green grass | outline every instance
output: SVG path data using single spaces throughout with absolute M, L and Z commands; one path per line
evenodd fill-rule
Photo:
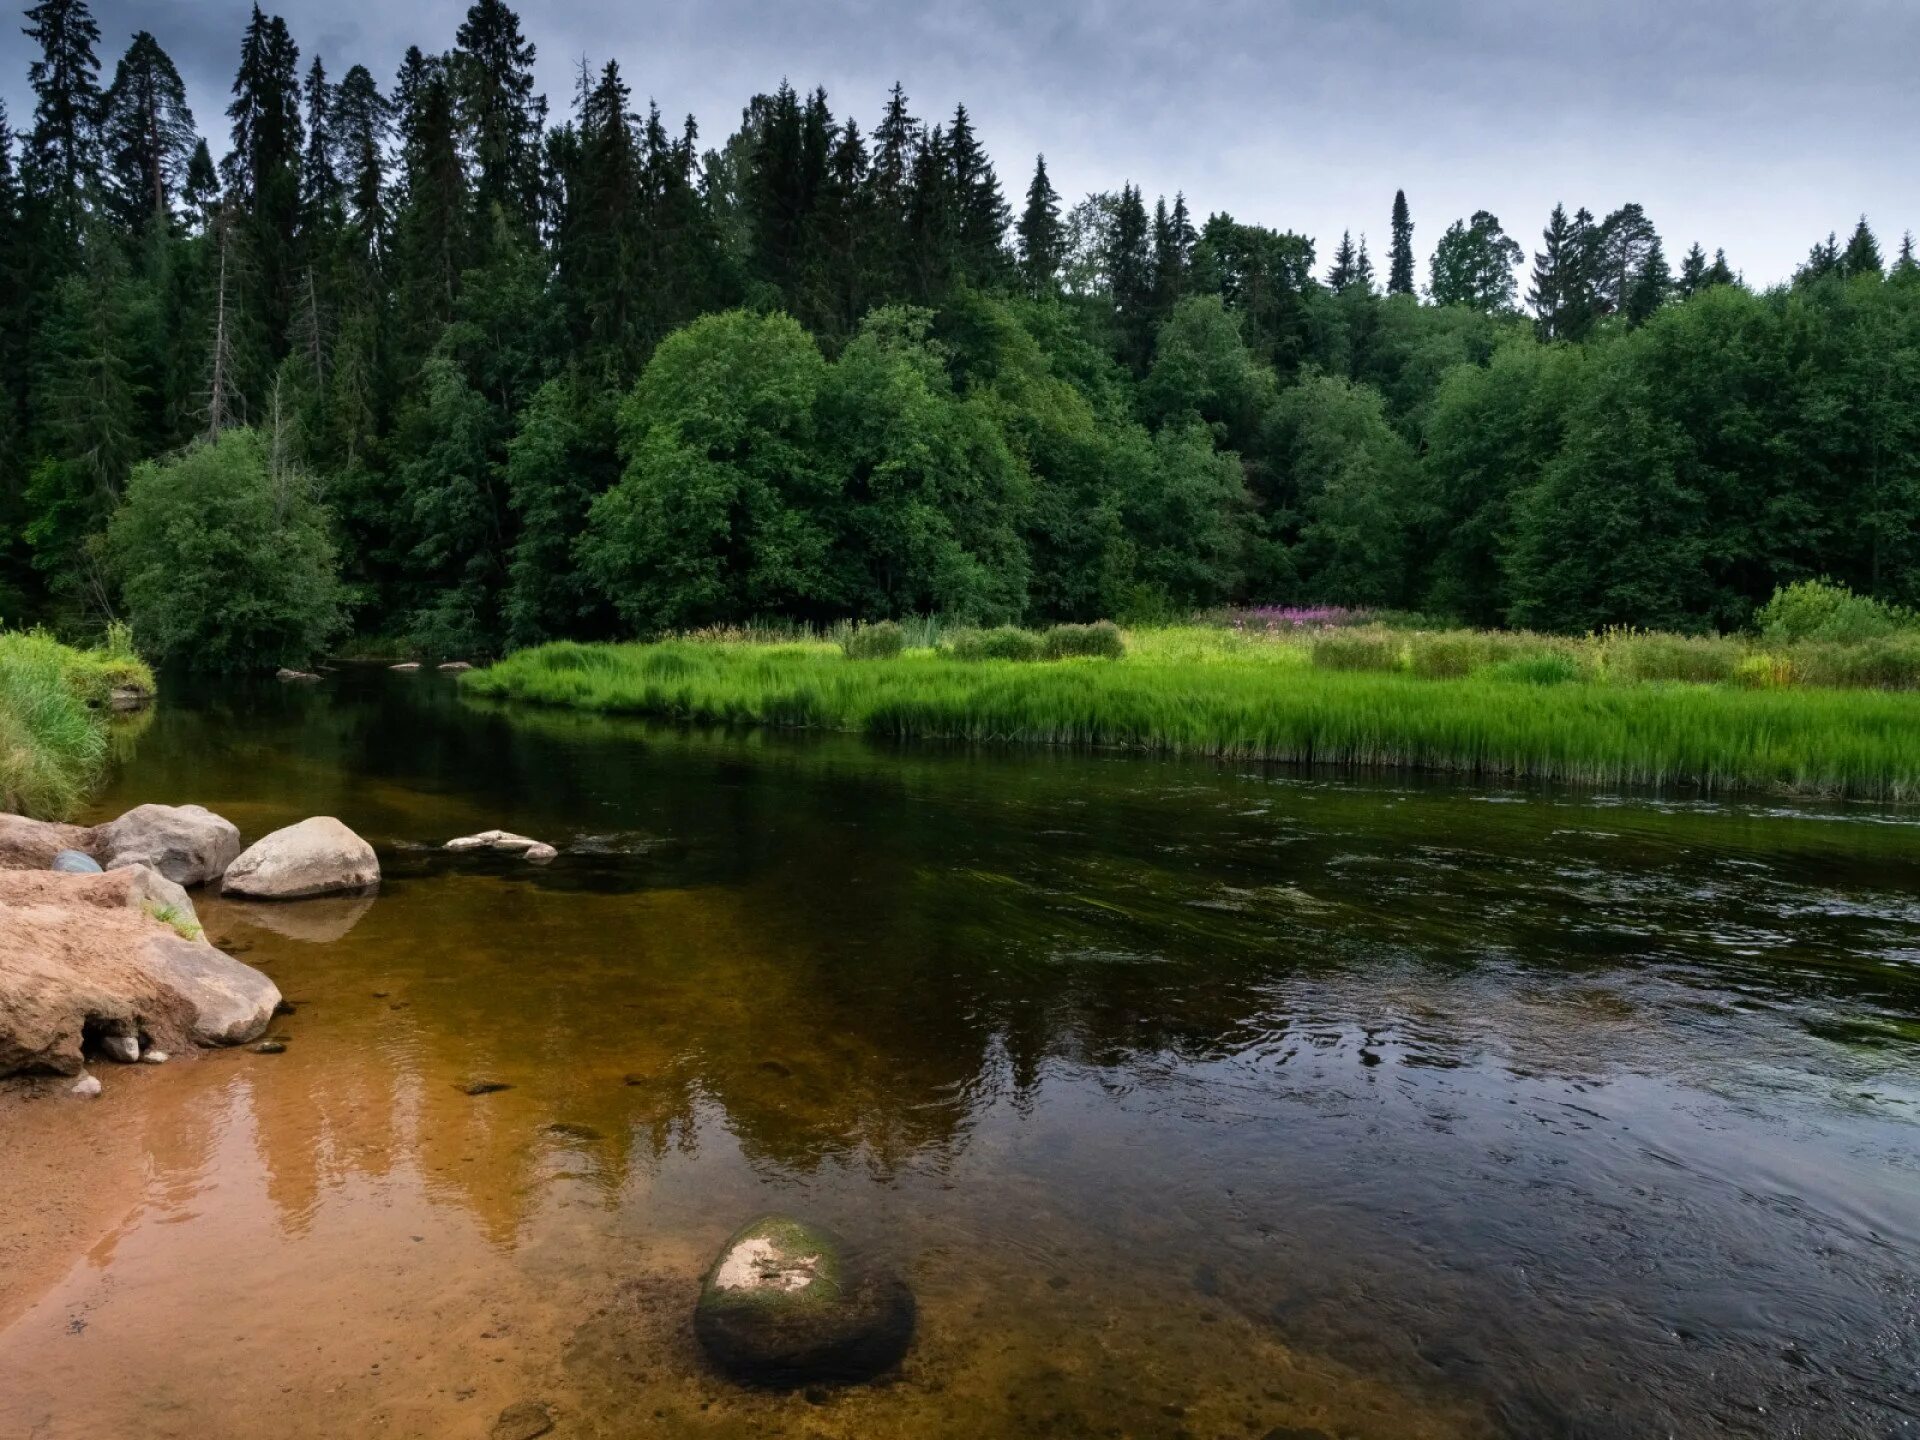
M 731 724 L 814 728 L 886 737 L 1068 745 L 1323 765 L 1348 770 L 1409 769 L 1578 783 L 1773 790 L 1899 800 L 1920 798 L 1920 695 L 1619 679 L 1572 641 L 1489 645 L 1485 667 L 1454 678 L 1422 678 L 1410 668 L 1404 636 L 1398 663 L 1389 665 L 1384 641 L 1318 666 L 1314 645 L 1188 627 L 1130 634 L 1125 659 L 1043 663 L 957 659 L 935 650 L 851 663 L 827 643 L 750 644 L 683 640 L 651 645 L 551 645 L 462 677 L 471 693 L 589 710 Z
M 41 818 L 62 818 L 74 812 L 103 771 L 109 755 L 108 700 L 116 688 L 135 688 L 151 696 L 154 691 L 153 673 L 130 651 L 123 632 L 110 632 L 107 643 L 92 650 L 75 650 L 40 632 L 0 632 L 0 808 Z

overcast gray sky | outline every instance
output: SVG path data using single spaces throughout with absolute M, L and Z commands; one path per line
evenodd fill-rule
M 1216 211 L 1314 236 L 1324 264 L 1344 227 L 1365 233 L 1382 253 L 1394 188 L 1409 193 L 1424 284 L 1426 257 L 1449 220 L 1489 208 L 1530 251 L 1555 200 L 1603 213 L 1630 199 L 1644 204 L 1676 260 L 1696 238 L 1760 284 L 1786 277 L 1815 240 L 1867 213 L 1890 255 L 1902 231 L 1920 227 L 1915 69 L 1920 56 L 1920 0 L 1190 0 L 942 0 L 714 0 L 682 5 L 628 0 L 524 0 L 518 7 L 557 114 L 569 103 L 578 60 L 618 58 L 639 102 L 652 95 L 672 117 L 694 112 L 710 145 L 733 129 L 745 98 L 788 77 L 798 88 L 826 85 L 834 110 L 870 127 L 894 78 L 904 82 L 919 116 L 944 116 L 965 99 L 1016 208 L 1039 150 L 1068 200 L 1132 180 L 1152 196 L 1184 189 L 1197 216 Z M 250 0 L 94 0 L 106 73 L 134 30 L 150 29 L 182 68 L 200 124 L 222 148 L 225 105 Z M 388 82 L 407 44 L 447 49 L 469 0 L 281 0 L 304 59 L 318 51 L 335 77 L 359 62 Z M 30 115 L 27 40 L 10 30 L 1 89 L 19 125 Z

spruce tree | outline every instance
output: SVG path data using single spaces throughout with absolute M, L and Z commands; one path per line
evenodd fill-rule
M 1036 158 L 1035 172 L 1028 189 L 1026 206 L 1018 225 L 1020 268 L 1028 293 L 1037 298 L 1056 294 L 1063 255 L 1063 242 L 1059 198 L 1048 177 L 1044 155 Z
M 1181 299 L 1188 293 L 1193 249 L 1196 239 L 1183 197 L 1178 194 L 1171 210 L 1162 198 L 1156 205 L 1153 249 L 1154 291 L 1153 308 L 1156 325 L 1170 317 Z
M 1393 206 L 1391 221 L 1391 233 L 1392 237 L 1388 294 L 1413 295 L 1415 283 L 1415 265 L 1412 241 L 1414 228 L 1404 190 L 1397 190 Z
M 979 144 L 965 104 L 959 104 L 947 133 L 958 263 L 961 273 L 976 286 L 990 286 L 1006 267 L 1006 235 L 1011 217 L 993 166 Z
M 1350 231 L 1343 231 L 1342 238 L 1327 277 L 1327 286 L 1335 292 L 1345 291 L 1356 279 L 1356 254 Z
M 232 150 L 222 163 L 229 192 L 242 209 L 245 224 L 240 239 L 247 262 L 241 298 L 242 310 L 272 346 L 287 334 L 296 287 L 303 132 L 298 50 L 283 19 L 264 16 L 256 4 L 243 37 L 241 56 L 227 113 L 232 123 Z M 265 382 L 257 361 L 243 366 L 242 390 L 251 393 Z
M 1841 274 L 1849 278 L 1870 274 L 1877 277 L 1883 274 L 1883 262 L 1878 243 L 1868 224 L 1866 217 L 1862 215 L 1853 234 L 1838 260 L 1838 267 Z
M 1840 272 L 1841 268 L 1841 251 L 1835 232 L 1830 232 L 1826 240 L 1811 247 L 1807 259 L 1796 273 L 1794 279 L 1797 284 L 1807 284 Z
M 306 146 L 301 168 L 300 201 L 301 225 L 310 259 L 323 237 L 330 237 L 344 220 L 342 187 L 337 164 L 340 147 L 335 128 L 335 93 L 328 83 L 321 57 L 314 57 L 304 87 Z
M 25 35 L 40 46 L 41 56 L 29 66 L 29 82 L 36 96 L 33 126 L 27 138 L 21 164 L 24 193 L 55 246 L 69 253 L 77 244 L 85 222 L 87 199 L 100 180 L 98 132 L 103 100 L 98 81 L 99 64 L 95 50 L 101 34 L 85 0 L 45 0 L 26 11 Z
M 386 194 L 386 148 L 392 129 L 391 109 L 370 72 L 358 64 L 349 70 L 334 95 L 332 120 L 346 222 L 353 235 L 355 255 L 369 264 L 376 264 L 391 236 Z
M 1673 280 L 1657 235 L 1627 293 L 1625 312 L 1630 325 L 1637 327 L 1646 323 L 1666 302 L 1673 290 Z
M 1375 270 L 1369 254 L 1366 237 L 1363 232 L 1359 244 L 1354 269 L 1354 286 L 1361 294 L 1370 295 L 1374 293 Z
M 1121 359 L 1137 373 L 1144 374 L 1152 355 L 1153 291 L 1153 270 L 1149 244 L 1149 222 L 1139 188 L 1127 183 L 1120 194 L 1105 258 L 1109 293 L 1117 322 Z
M 180 191 L 198 138 L 182 80 L 172 61 L 149 32 L 140 31 L 117 66 L 114 79 L 105 96 L 101 138 L 109 208 L 116 222 L 130 234 L 141 234 L 151 222 L 165 228 L 173 224 L 175 200 Z
M 1904 234 L 1896 261 L 1889 273 L 1889 279 L 1910 285 L 1920 278 L 1920 263 L 1916 263 L 1913 233 L 1909 231 Z
M 182 204 L 190 224 L 203 233 L 211 224 L 213 215 L 219 204 L 220 188 L 217 170 L 205 138 L 196 142 L 187 164 L 182 191 Z
M 1543 340 L 1563 338 L 1561 332 L 1567 298 L 1572 227 L 1563 204 L 1556 204 L 1542 235 L 1543 249 L 1535 254 L 1528 301 L 1535 313 L 1537 331 Z
M 1676 292 L 1682 300 L 1690 299 L 1705 287 L 1708 264 L 1704 250 L 1696 241 L 1684 256 L 1682 267 L 1676 282 Z
M 539 203 L 541 137 L 546 117 L 546 100 L 534 92 L 535 46 L 522 35 L 519 17 L 501 0 L 475 0 L 458 31 L 452 61 L 461 124 L 474 171 L 473 199 L 482 223 L 494 206 L 531 232 Z
M 1705 278 L 1705 287 L 1711 287 L 1717 285 L 1733 285 L 1737 278 L 1728 263 L 1723 249 L 1716 249 L 1714 261 Z

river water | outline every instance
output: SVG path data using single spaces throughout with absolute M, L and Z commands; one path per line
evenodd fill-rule
M 253 836 L 314 813 L 336 814 L 376 844 L 387 878 L 377 899 L 250 907 L 200 898 L 209 935 L 273 976 L 296 1010 L 274 1024 L 285 1054 L 221 1053 L 159 1068 L 104 1068 L 100 1102 L 12 1096 L 0 1113 L 0 1229 L 20 1231 L 16 1274 L 0 1277 L 0 1437 L 486 1436 L 505 1407 L 541 1400 L 563 1436 L 1142 1436 L 1305 1440 L 1920 1435 L 1920 815 L 1908 810 L 1482 788 L 1071 753 L 883 747 L 852 739 L 707 732 L 466 703 L 447 679 L 348 671 L 317 687 L 170 688 L 95 817 L 146 801 L 207 803 Z M 742 1391 L 703 1368 L 688 1322 L 698 1276 L 728 1232 L 765 1209 L 823 1220 L 900 1269 L 919 1295 L 920 1335 L 899 1374 L 871 1387 L 791 1395 Z M 561 846 L 551 868 L 440 854 L 446 838 L 500 825 Z

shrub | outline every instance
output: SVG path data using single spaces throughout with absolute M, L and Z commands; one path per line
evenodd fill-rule
M 1870 641 L 1800 645 L 1793 650 L 1792 669 L 1795 683 L 1811 687 L 1905 689 L 1920 686 L 1920 633 L 1895 634 Z
M 1316 669 L 1339 671 L 1392 671 L 1400 668 L 1400 643 L 1398 637 L 1383 631 L 1354 630 L 1331 632 L 1315 637 L 1312 648 L 1313 664 Z
M 1434 634 L 1416 634 L 1409 638 L 1410 663 L 1413 673 L 1425 678 L 1462 678 L 1492 663 L 1493 647 L 1487 635 L 1466 631 L 1451 631 Z
M 1737 641 L 1715 637 L 1694 637 L 1671 634 L 1620 630 L 1608 632 L 1600 641 L 1605 669 L 1611 678 L 1629 682 L 1676 681 L 1695 683 L 1721 683 L 1733 680 L 1741 657 L 1741 648 Z
M 1910 611 L 1853 593 L 1848 587 L 1823 579 L 1802 581 L 1776 588 L 1772 598 L 1755 615 L 1755 625 L 1761 635 L 1770 642 L 1810 640 L 1849 644 L 1882 638 L 1916 626 L 1916 617 Z
M 849 660 L 889 659 L 899 656 L 906 647 L 906 637 L 903 628 L 893 621 L 883 621 L 857 626 L 847 633 L 840 646 Z
M 236 429 L 170 458 L 137 466 L 108 530 L 105 554 L 142 647 L 157 660 L 178 660 L 198 669 L 226 671 L 305 665 L 343 626 L 343 598 L 325 511 L 312 499 L 299 475 L 273 473 L 264 441 L 252 430 Z
M 1062 624 L 1051 627 L 1042 638 L 1042 651 L 1047 660 L 1079 657 L 1111 659 L 1122 659 L 1126 652 L 1125 641 L 1118 627 L 1108 620 L 1090 624 Z
M 990 660 L 1033 661 L 1042 658 L 1041 638 L 1017 627 L 1003 626 L 988 630 L 964 630 L 954 633 L 947 642 L 945 653 L 955 660 L 970 661 Z
M 1736 667 L 1734 680 L 1745 688 L 1760 689 L 1785 689 L 1795 684 L 1796 674 L 1794 663 L 1788 657 L 1761 652 L 1756 652 L 1743 658 Z

